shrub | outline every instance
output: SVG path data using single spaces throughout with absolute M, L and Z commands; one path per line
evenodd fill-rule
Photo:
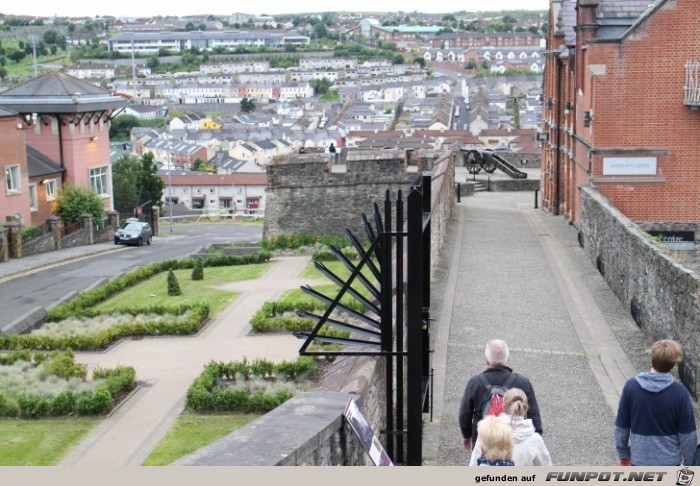
M 196 262 L 192 271 L 191 277 L 192 281 L 203 280 L 204 277 L 202 260 L 201 258 L 197 258 Z
M 181 295 L 180 287 L 176 277 L 172 269 L 168 271 L 167 282 L 167 289 L 168 295 L 173 296 Z
M 186 401 L 186 407 L 198 412 L 268 412 L 294 396 L 294 390 L 289 386 L 282 385 L 275 388 L 268 388 L 259 386 L 251 386 L 251 374 L 257 376 L 275 375 L 280 379 L 288 380 L 311 376 L 316 368 L 315 360 L 310 357 L 301 357 L 294 362 L 286 361 L 275 364 L 263 359 L 256 359 L 251 365 L 245 357 L 242 361 L 226 363 L 213 361 L 204 366 L 204 371 L 193 382 L 188 391 Z M 243 381 L 248 384 L 231 387 L 222 387 L 219 383 L 224 378 L 236 382 L 237 376 L 243 377 Z
M 51 352 L 31 351 L 27 361 L 25 351 L 5 354 L 3 366 L 14 366 L 14 370 L 7 370 L 8 380 L 21 380 L 23 387 L 18 389 L 16 385 L 4 386 L 0 396 L 0 416 L 25 418 L 54 417 L 73 415 L 102 414 L 108 411 L 114 403 L 114 397 L 133 388 L 135 384 L 135 372 L 133 368 L 124 366 L 109 370 L 96 370 L 93 375 L 95 379 L 92 383 L 84 382 L 84 377 L 74 376 L 82 374 L 82 365 L 75 364 L 73 352 Z M 47 371 L 54 370 L 69 377 L 65 378 Z

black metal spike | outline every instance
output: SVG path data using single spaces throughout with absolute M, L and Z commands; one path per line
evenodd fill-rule
M 364 328 L 333 319 L 329 318 L 324 322 L 333 328 L 339 328 L 362 334 L 369 337 L 377 337 L 382 336 L 380 332 Z M 319 322 L 323 317 L 303 310 L 296 313 L 299 317 L 312 320 Z
M 364 305 L 370 310 L 376 314 L 379 315 L 380 312 L 378 307 L 350 286 L 347 291 L 350 294 Z M 337 284 L 342 287 L 346 282 L 336 275 L 321 262 L 314 262 L 315 267 L 322 273 L 331 280 Z
M 335 304 L 334 308 L 339 308 L 358 319 L 373 327 L 379 329 L 381 325 L 379 322 L 338 302 Z M 310 295 L 320 300 L 329 304 L 334 304 L 334 300 L 322 294 L 308 286 L 302 286 L 301 290 Z
M 330 245 L 330 249 L 333 254 L 342 262 L 347 269 L 354 273 L 357 273 L 357 277 L 360 282 L 371 292 L 375 299 L 379 299 L 381 294 L 379 290 L 358 270 L 359 266 L 355 266 L 337 247 Z M 370 260 L 366 255 L 361 262 Z
M 351 243 L 358 253 L 361 258 L 365 256 L 366 252 L 359 240 L 355 237 L 351 230 L 347 229 L 346 232 L 347 236 Z M 381 279 L 380 278 L 380 272 L 379 270 L 371 259 L 367 259 L 367 265 L 370 269 L 377 280 Z M 376 253 L 374 256 L 377 257 Z
M 338 344 L 370 347 L 380 349 L 380 343 L 371 341 L 357 340 L 357 339 L 333 337 L 327 336 L 318 335 L 313 338 L 316 341 L 329 343 L 334 344 Z M 292 334 L 299 339 L 306 339 L 311 335 L 308 333 L 296 332 Z M 326 354 L 333 354 L 331 353 L 323 353 Z

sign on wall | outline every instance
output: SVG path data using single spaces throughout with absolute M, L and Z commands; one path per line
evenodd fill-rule
M 648 234 L 658 239 L 659 242 L 667 246 L 668 249 L 675 250 L 684 250 L 691 251 L 695 250 L 695 231 L 672 231 L 650 230 L 649 229 Z
M 657 157 L 603 157 L 603 175 L 656 175 Z

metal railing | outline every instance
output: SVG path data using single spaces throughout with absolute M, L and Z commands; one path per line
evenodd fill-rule
M 690 61 L 685 64 L 686 70 L 686 80 L 684 88 L 685 93 L 684 104 L 689 106 L 700 107 L 700 61 L 692 62 Z
M 349 229 L 345 232 L 361 259 L 357 264 L 350 261 L 337 247 L 331 246 L 331 250 L 350 272 L 350 276 L 344 281 L 321 263 L 316 263 L 316 268 L 342 288 L 334 299 L 308 287 L 302 287 L 303 291 L 328 305 L 323 315 L 316 315 L 310 312 L 299 312 L 300 316 L 317 322 L 311 332 L 294 334 L 306 340 L 298 353 L 302 355 L 352 355 L 375 356 L 385 359 L 385 378 L 386 388 L 385 419 L 386 425 L 385 448 L 396 464 L 422 465 L 422 443 L 423 413 L 431 412 L 430 357 L 430 320 L 431 172 L 424 172 L 412 187 L 405 202 L 400 189 L 393 202 L 387 189 L 384 201 L 383 215 L 378 204 L 374 204 L 374 227 L 363 214 L 363 223 L 369 245 L 363 246 Z M 364 304 L 368 312 L 362 314 L 342 304 L 341 299 L 347 292 Z M 352 332 L 350 339 L 322 334 L 323 324 Z M 341 351 L 309 350 L 312 342 L 339 344 L 345 347 Z M 340 321 L 330 316 L 336 308 L 353 317 L 354 323 Z M 353 282 L 367 290 L 372 297 L 366 298 L 353 287 Z M 379 287 L 363 274 L 363 269 L 374 278 Z M 404 222 L 404 207 L 408 215 Z

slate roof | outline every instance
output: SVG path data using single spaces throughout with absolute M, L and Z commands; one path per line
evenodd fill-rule
M 29 178 L 33 178 L 59 174 L 66 170 L 50 158 L 28 145 L 26 146 L 27 158 L 27 166 Z
M 126 106 L 126 101 L 124 97 L 117 95 L 113 95 L 108 91 L 94 85 L 60 72 L 49 72 L 3 92 L 0 96 L 0 107 L 13 110 L 22 113 L 79 113 L 93 111 L 110 110 Z
M 647 10 L 653 9 L 657 5 L 664 2 L 666 0 L 658 0 L 655 2 L 652 0 L 601 0 L 597 10 L 597 22 L 599 26 L 596 32 L 596 39 L 613 39 L 621 37 Z

